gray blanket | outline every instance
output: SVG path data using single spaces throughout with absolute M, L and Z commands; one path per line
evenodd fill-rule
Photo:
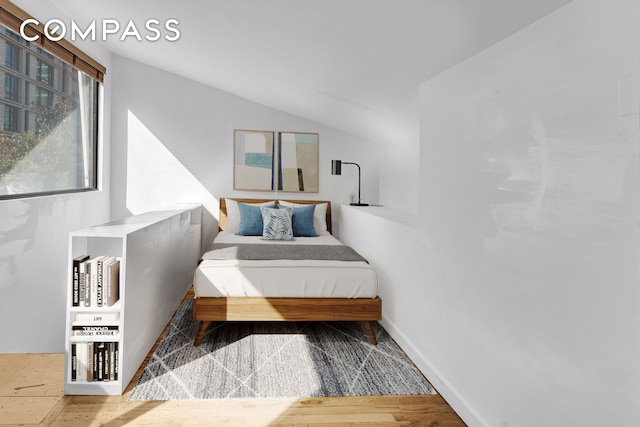
M 363 261 L 368 263 L 368 261 L 350 247 L 342 245 L 308 245 L 286 244 L 246 244 L 224 243 L 212 243 L 202 257 L 203 260 L 280 260 L 284 259 L 291 260 L 326 260 L 349 261 Z

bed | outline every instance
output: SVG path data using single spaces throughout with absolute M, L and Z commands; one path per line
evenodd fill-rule
M 331 234 L 331 201 L 220 198 L 219 233 L 204 253 L 194 275 L 194 294 L 193 319 L 200 322 L 194 343 L 199 346 L 210 322 L 235 321 L 357 321 L 361 322 L 371 342 L 377 344 L 371 322 L 381 319 L 381 300 L 377 294 L 377 273 L 359 254 L 343 244 Z M 313 227 L 318 237 L 298 236 L 293 240 L 264 240 L 260 235 L 239 235 L 240 208 L 248 218 L 247 210 L 260 206 L 271 208 L 290 207 L 293 212 L 313 212 Z

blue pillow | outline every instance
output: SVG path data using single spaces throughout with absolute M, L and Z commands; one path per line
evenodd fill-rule
M 238 232 L 235 234 L 247 236 L 261 236 L 263 233 L 263 223 L 262 214 L 259 206 L 239 202 L 237 203 L 240 214 L 240 224 Z M 272 204 L 265 207 L 275 208 L 275 204 Z
M 293 235 L 297 237 L 318 237 L 314 225 L 314 215 L 316 204 L 312 204 L 304 207 L 294 207 L 293 212 L 292 221 Z

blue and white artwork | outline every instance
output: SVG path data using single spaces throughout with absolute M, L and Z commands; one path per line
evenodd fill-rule
M 318 154 L 319 133 L 293 132 L 278 132 L 277 140 L 275 131 L 235 130 L 234 135 L 234 190 L 261 191 L 318 192 L 319 185 Z
M 278 190 L 294 192 L 318 192 L 318 133 L 279 132 L 278 143 Z
M 234 141 L 234 189 L 239 190 L 271 191 L 275 188 L 274 165 L 274 132 L 269 131 L 235 130 Z

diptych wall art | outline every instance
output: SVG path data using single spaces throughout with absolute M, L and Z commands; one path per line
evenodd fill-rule
M 282 191 L 301 192 L 318 192 L 318 133 L 311 133 L 278 132 L 278 190 Z
M 302 192 L 318 192 L 319 184 L 318 153 L 319 133 L 262 131 L 248 130 L 234 130 L 234 190 Z
M 234 130 L 234 190 L 246 190 L 269 191 L 273 190 L 275 185 L 273 170 L 274 163 L 275 133 L 271 131 Z

